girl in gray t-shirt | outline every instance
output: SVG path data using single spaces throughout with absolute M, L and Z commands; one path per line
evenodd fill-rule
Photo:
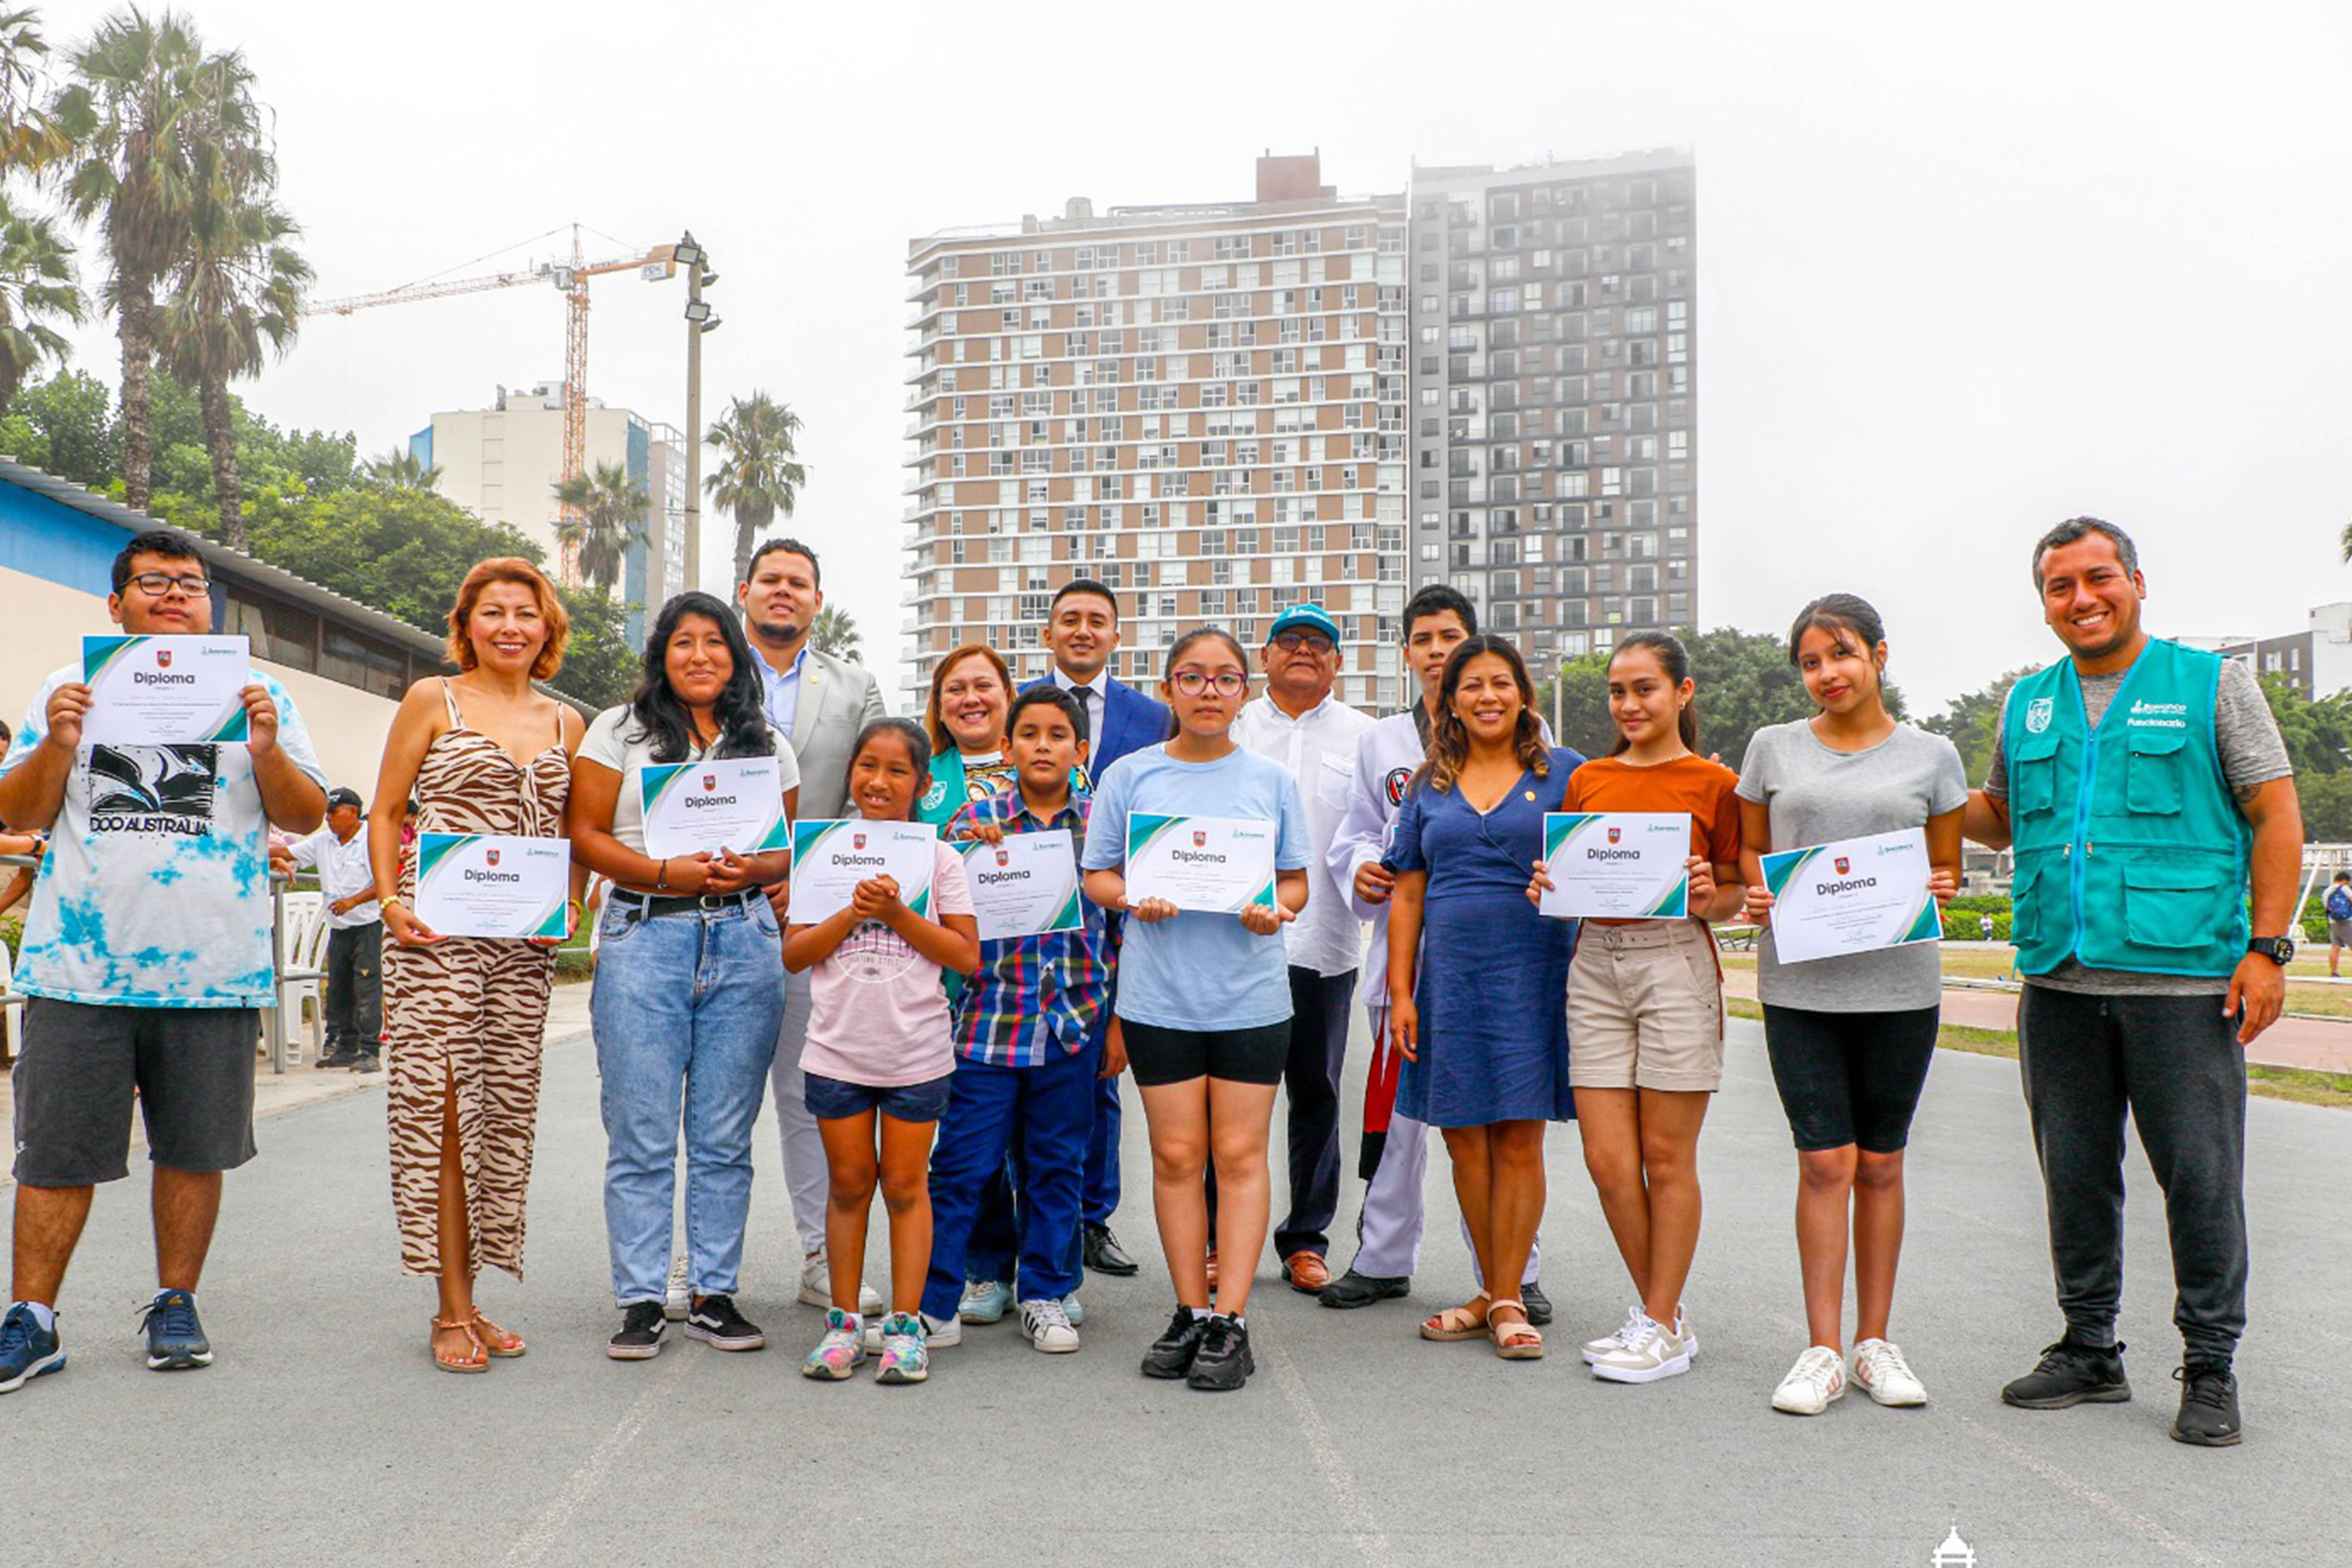
M 1902 1152 L 1937 1041 L 1940 992 L 1939 949 L 1930 943 L 1782 965 L 1768 930 L 1758 942 L 1768 1051 L 1801 1163 L 1797 1226 L 1811 1342 L 1772 1396 L 1778 1410 L 1817 1415 L 1846 1391 L 1843 1307 L 1850 1215 L 1858 1312 L 1852 1376 L 1882 1405 L 1924 1404 L 1926 1391 L 1887 1333 L 1903 1217 Z M 1957 887 L 1967 780 L 1951 743 L 1892 718 L 1882 700 L 1886 647 L 1877 613 L 1854 595 L 1832 595 L 1806 606 L 1790 631 L 1789 655 L 1820 711 L 1812 718 L 1757 731 L 1741 767 L 1742 851 L 1749 919 L 1767 922 L 1773 901 L 1759 864 L 1764 854 L 1866 835 L 1925 828 L 1934 896 L 1947 902 Z

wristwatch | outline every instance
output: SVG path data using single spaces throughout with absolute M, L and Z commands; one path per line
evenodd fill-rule
M 2252 938 L 2248 942 L 2248 952 L 2268 957 L 2280 966 L 2284 967 L 2292 961 L 2294 952 L 2294 944 L 2291 938 L 2281 936 L 2271 938 Z

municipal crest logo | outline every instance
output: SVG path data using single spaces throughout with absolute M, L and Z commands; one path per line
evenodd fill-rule
M 2054 706 L 2053 700 L 2048 698 L 2037 698 L 2029 702 L 2026 716 L 2026 725 L 2029 732 L 2038 734 L 2048 731 L 2053 721 Z
M 1383 791 L 1391 806 L 1401 805 L 1412 775 L 1412 770 L 1401 767 L 1391 770 L 1384 778 Z
M 1009 866 L 1010 854 L 1008 849 L 998 847 L 994 853 L 994 859 L 998 867 L 1003 868 Z
M 1607 830 L 1608 842 L 1612 845 L 1618 844 L 1622 837 L 1622 829 L 1617 826 L 1610 826 Z
M 1206 832 L 1202 830 L 1194 830 L 1191 836 L 1195 847 L 1202 847 L 1205 846 L 1207 836 Z
M 706 773 L 701 777 L 702 787 L 707 791 L 716 790 L 716 773 Z
M 867 836 L 863 833 L 855 833 L 853 837 L 853 848 L 856 850 L 863 850 L 866 847 Z
M 171 649 L 159 649 L 155 652 L 158 668 L 169 668 L 172 665 L 173 655 Z
M 490 848 L 486 851 L 486 860 L 488 865 L 494 868 L 500 864 L 501 851 L 496 848 Z
M 1843 876 L 1849 873 L 1851 867 L 1850 858 L 1845 857 L 1838 857 L 1833 859 L 1836 874 Z

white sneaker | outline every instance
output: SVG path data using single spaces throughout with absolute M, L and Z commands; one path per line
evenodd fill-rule
M 919 1314 L 925 1330 L 924 1342 L 929 1349 L 949 1348 L 961 1344 L 962 1325 L 960 1320 L 952 1315 L 943 1321 L 926 1314 Z M 883 1348 L 883 1325 L 887 1314 L 868 1318 L 862 1331 L 865 1347 L 869 1352 L 878 1353 Z
M 1880 1338 L 1858 1342 L 1853 1356 L 1853 1377 L 1876 1403 L 1885 1406 L 1905 1407 L 1922 1405 L 1927 1402 L 1927 1391 L 1897 1346 Z
M 1580 1352 L 1587 1364 L 1591 1364 L 1602 1356 L 1615 1352 L 1630 1343 L 1638 1325 L 1646 1320 L 1642 1305 L 1638 1303 L 1629 1308 L 1624 1323 L 1609 1334 L 1585 1342 Z
M 804 1258 L 797 1300 L 802 1303 L 824 1309 L 833 1306 L 828 1258 L 824 1251 Z M 884 1312 L 887 1307 L 879 1292 L 869 1284 L 860 1281 L 858 1311 L 862 1316 L 872 1317 Z
M 1772 1407 L 1785 1413 L 1806 1415 L 1820 1415 L 1846 1393 L 1847 1376 L 1844 1360 L 1835 1348 L 1815 1345 L 1803 1352 L 1775 1391 L 1771 1400 Z
M 674 1258 L 667 1281 L 664 1307 L 664 1318 L 673 1321 L 683 1321 L 688 1315 L 690 1305 L 690 1291 L 688 1258 L 680 1253 Z
M 1086 1317 L 1086 1308 L 1076 1291 L 1061 1300 L 1061 1305 L 1067 1320 L 1075 1327 L 1083 1326 Z
M 1695 1330 L 1690 1327 L 1687 1321 L 1684 1306 L 1678 1302 L 1673 1331 L 1685 1343 L 1688 1354 L 1695 1362 L 1699 1351 L 1699 1341 Z
M 1080 1336 L 1070 1321 L 1062 1300 L 1040 1298 L 1022 1300 L 1019 1304 L 1021 1323 L 1035 1349 L 1046 1353 L 1065 1353 L 1080 1349 Z
M 1605 1380 L 1631 1384 L 1647 1383 L 1686 1373 L 1690 1367 L 1690 1352 L 1685 1343 L 1672 1327 L 1655 1321 L 1638 1310 L 1622 1331 L 1626 1341 L 1618 1348 L 1597 1356 L 1591 1363 L 1594 1375 Z

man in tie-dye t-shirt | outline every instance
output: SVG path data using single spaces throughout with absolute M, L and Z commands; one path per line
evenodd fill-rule
M 243 693 L 251 737 L 247 742 L 142 745 L 87 742 L 82 727 L 92 702 L 79 661 L 50 675 L 0 763 L 0 819 L 52 835 L 25 925 L 16 984 L 32 997 L 16 1074 L 15 1272 L 10 1307 L 0 1323 L 0 1394 L 64 1364 L 55 1305 L 98 1184 L 125 1177 L 134 1094 L 151 1147 L 159 1290 L 147 1312 L 148 1366 L 167 1371 L 208 1365 L 213 1355 L 196 1315 L 194 1293 L 219 1206 L 223 1173 L 249 1160 L 259 1008 L 271 1004 L 275 974 L 266 841 L 269 825 L 307 833 L 324 816 L 324 775 L 293 701 L 277 681 L 256 670 Z M 211 587 L 204 559 L 189 536 L 161 528 L 134 536 L 113 564 L 110 615 L 130 635 L 200 636 L 211 631 Z

